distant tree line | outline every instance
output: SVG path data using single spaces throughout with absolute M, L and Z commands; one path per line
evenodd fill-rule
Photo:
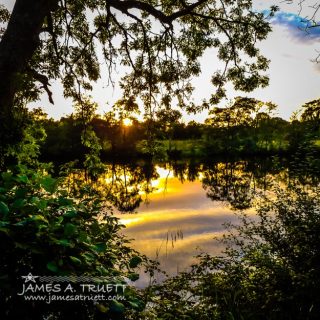
M 158 152 L 163 153 L 165 157 L 183 157 L 192 155 L 202 157 L 218 155 L 245 155 L 282 154 L 291 153 L 303 148 L 316 149 L 320 146 L 320 99 L 309 102 L 302 106 L 299 113 L 295 113 L 289 122 L 276 115 L 276 106 L 271 103 L 266 103 L 250 98 L 242 98 L 238 97 L 228 107 L 214 107 L 210 112 L 204 124 L 192 121 L 186 124 L 181 121 L 182 115 L 178 110 L 171 110 L 158 112 L 152 121 L 150 119 L 141 121 L 131 114 L 110 112 L 102 116 L 92 113 L 86 123 L 93 130 L 101 145 L 101 158 L 106 159 L 113 157 L 124 158 L 128 155 L 139 157 L 147 157 L 151 152 L 144 147 L 147 140 L 153 139 L 159 144 Z M 82 160 L 83 155 L 88 151 L 82 142 L 81 135 L 84 128 L 76 113 L 57 120 L 49 119 L 44 115 L 36 117 L 36 121 L 42 125 L 46 133 L 40 152 L 44 160 L 65 161 L 77 159 Z M 152 131 L 152 137 L 150 133 L 150 127 Z

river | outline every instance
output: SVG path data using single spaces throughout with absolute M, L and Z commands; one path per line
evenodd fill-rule
M 131 240 L 131 246 L 139 252 L 160 263 L 160 268 L 171 276 L 188 269 L 192 263 L 196 261 L 195 256 L 203 252 L 218 255 L 223 251 L 224 246 L 215 239 L 221 237 L 226 231 L 224 226 L 225 222 L 237 223 L 238 219 L 235 213 L 245 210 L 247 214 L 254 216 L 254 200 L 257 194 L 271 192 L 275 184 L 285 187 L 296 180 L 303 180 L 304 185 L 309 183 L 307 170 L 303 175 L 293 167 L 276 158 L 257 161 L 244 161 L 199 163 L 185 162 L 151 164 L 152 163 L 120 164 L 109 165 L 103 178 L 107 183 L 106 191 L 120 221 L 125 227 L 122 232 Z M 137 282 L 137 286 L 146 286 L 149 281 L 148 277 L 143 276 Z M 155 280 L 160 281 L 164 278 L 159 274 Z M 315 176 L 311 174 L 312 180 Z

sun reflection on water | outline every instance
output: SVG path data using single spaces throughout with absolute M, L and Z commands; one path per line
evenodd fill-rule
M 224 229 L 222 225 L 226 220 L 232 220 L 234 217 L 232 212 L 229 208 L 213 202 L 208 198 L 199 178 L 192 182 L 186 179 L 183 183 L 174 175 L 173 171 L 168 168 L 157 166 L 156 170 L 158 177 L 150 182 L 153 191 L 147 197 L 149 202 L 141 204 L 136 213 L 131 213 L 119 214 L 120 222 L 127 227 L 122 232 L 132 240 L 132 247 L 151 258 L 159 261 L 162 268 L 169 274 L 176 274 L 177 270 L 181 271 L 186 269 L 195 261 L 193 257 L 203 251 L 211 253 L 217 253 L 222 250 L 218 243 L 213 240 L 214 236 L 221 236 Z M 146 279 L 142 276 L 137 285 L 141 287 Z

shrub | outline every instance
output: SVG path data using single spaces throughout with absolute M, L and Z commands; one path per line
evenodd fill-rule
M 135 269 L 144 259 L 128 246 L 128 242 L 119 232 L 121 226 L 117 218 L 113 216 L 101 197 L 97 196 L 88 186 L 83 186 L 75 193 L 70 192 L 64 183 L 64 178 L 55 179 L 41 170 L 30 170 L 22 166 L 17 169 L 2 172 L 0 178 L 0 283 L 1 319 L 42 319 L 49 316 L 53 319 L 86 319 L 103 317 L 105 319 L 121 319 L 126 309 L 135 308 L 140 309 L 143 305 L 137 292 L 132 288 L 128 288 L 124 293 L 125 301 L 110 301 L 102 305 L 97 305 L 87 302 L 68 302 L 57 305 L 38 302 L 34 303 L 24 301 L 16 294 L 21 291 L 21 276 L 31 273 L 35 275 L 84 276 L 98 276 L 109 277 L 116 283 L 126 283 L 127 279 L 137 280 Z

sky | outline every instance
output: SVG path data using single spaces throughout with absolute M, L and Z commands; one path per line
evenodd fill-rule
M 320 27 L 311 29 L 309 34 L 302 30 L 306 25 L 303 18 L 312 16 L 313 10 L 309 8 L 308 4 L 315 4 L 308 0 L 304 4 L 303 10 L 299 12 L 298 0 L 290 4 L 286 2 L 277 0 L 253 0 L 254 10 L 267 12 L 271 5 L 277 5 L 281 8 L 270 21 L 273 30 L 266 39 L 258 45 L 262 52 L 271 62 L 267 73 L 270 79 L 269 87 L 262 89 L 258 89 L 250 93 L 244 93 L 233 90 L 232 86 L 228 86 L 227 94 L 229 99 L 239 96 L 249 96 L 264 101 L 272 101 L 278 105 L 278 115 L 286 119 L 304 103 L 320 97 L 320 65 L 313 61 L 317 56 L 320 49 Z M 194 95 L 195 102 L 200 102 L 205 98 L 209 98 L 213 88 L 210 83 L 211 75 L 217 69 L 216 54 L 215 50 L 208 50 L 201 61 L 203 71 L 200 77 L 193 80 L 193 84 L 195 88 Z M 61 85 L 57 82 L 52 84 L 53 97 L 56 104 L 51 105 L 44 93 L 41 100 L 31 104 L 30 107 L 42 107 L 50 117 L 57 119 L 72 112 L 72 102 L 63 98 Z M 103 78 L 95 86 L 91 95 L 99 105 L 98 112 L 102 114 L 110 109 L 114 102 L 121 98 L 121 92 L 118 86 L 107 86 L 107 81 Z M 186 122 L 193 120 L 203 122 L 207 116 L 206 112 L 195 115 L 183 115 Z M 14 0 L 0 0 L 0 3 L 12 7 Z M 119 73 L 115 75 L 114 81 L 121 78 L 121 67 Z M 225 105 L 227 101 L 223 101 L 221 105 Z

